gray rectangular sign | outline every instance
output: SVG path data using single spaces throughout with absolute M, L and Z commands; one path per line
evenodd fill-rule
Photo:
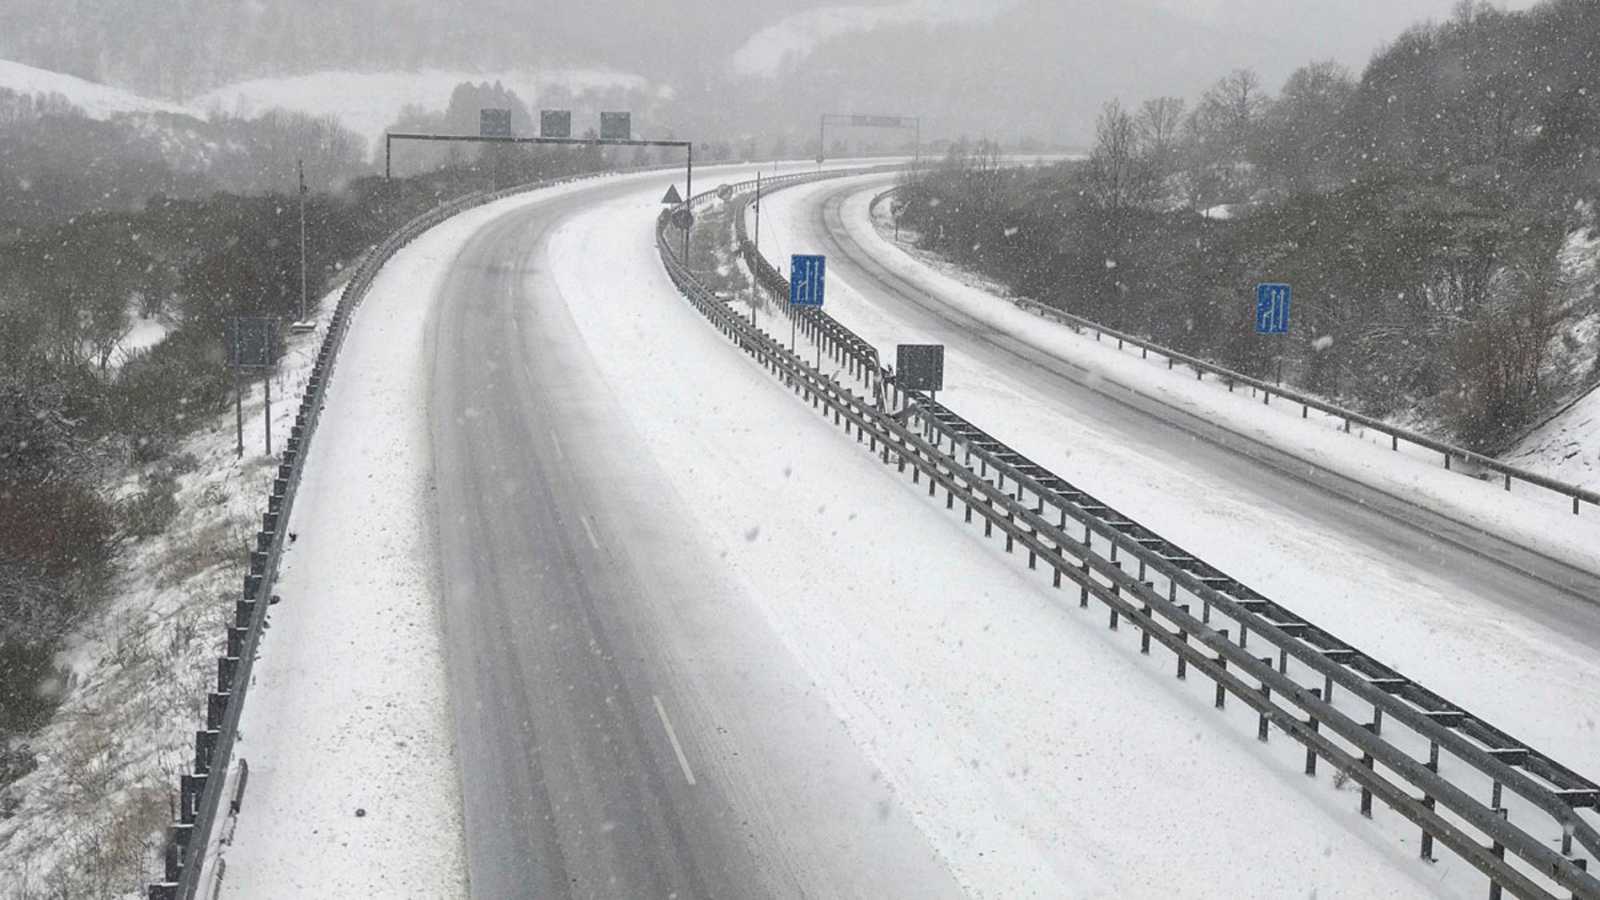
M 276 347 L 276 320 L 270 318 L 252 317 L 235 317 L 227 321 L 225 331 L 225 347 L 230 365 L 246 368 L 264 368 L 273 366 Z
M 855 126 L 899 128 L 905 127 L 905 121 L 902 117 L 896 116 L 870 115 L 852 115 L 850 124 Z
M 541 137 L 550 138 L 571 138 L 571 123 L 572 115 L 570 110 L 541 110 L 540 133 Z
M 937 391 L 943 389 L 944 362 L 944 345 L 903 345 L 897 345 L 896 366 L 896 382 L 902 390 Z
M 602 140 L 631 140 L 631 112 L 602 112 L 600 136 Z
M 511 109 L 483 108 L 480 112 L 480 137 L 499 137 L 508 138 L 512 137 Z

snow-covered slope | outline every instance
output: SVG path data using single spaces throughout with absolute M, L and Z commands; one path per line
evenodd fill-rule
M 1600 227 L 1573 231 L 1568 237 L 1559 259 L 1573 318 L 1551 345 L 1550 359 L 1540 376 L 1548 383 L 1566 384 L 1577 373 L 1587 373 L 1600 366 L 1600 283 Z M 1600 491 L 1600 390 L 1590 389 L 1526 435 L 1504 458 L 1507 462 L 1580 486 Z
M 60 95 L 93 118 L 105 119 L 120 113 L 163 112 L 195 116 L 194 110 L 179 104 L 148 98 L 125 90 L 60 73 L 0 59 L 0 89 L 6 89 L 27 95 Z
M 407 104 L 419 104 L 434 110 L 446 107 L 453 89 L 462 82 L 500 82 L 530 105 L 541 95 L 557 87 L 573 95 L 612 90 L 660 93 L 665 88 L 656 88 L 639 76 L 607 69 L 520 70 L 492 73 L 437 69 L 414 71 L 363 72 L 325 71 L 296 76 L 250 80 L 221 87 L 196 97 L 193 105 L 202 110 L 246 117 L 253 117 L 275 107 L 316 115 L 337 117 L 346 127 L 370 141 L 378 140 Z
M 1529 435 L 1505 458 L 1507 462 L 1592 490 L 1600 490 L 1600 389 L 1595 389 Z

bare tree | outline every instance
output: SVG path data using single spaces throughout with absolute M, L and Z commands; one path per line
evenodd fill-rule
M 1185 102 L 1182 98 L 1169 96 L 1149 99 L 1142 104 L 1137 121 L 1138 130 L 1142 151 L 1148 156 L 1157 157 L 1172 153 L 1177 143 L 1185 109 Z
M 1268 99 L 1261 90 L 1259 77 L 1250 69 L 1236 69 L 1209 88 L 1187 121 L 1186 150 L 1186 167 L 1191 186 L 1191 196 L 1198 203 L 1201 197 L 1214 200 L 1218 194 L 1235 200 L 1248 191 L 1250 183 L 1246 153 L 1252 144 Z
M 1147 198 L 1149 182 L 1147 168 L 1139 153 L 1138 129 L 1133 119 L 1117 100 L 1111 100 L 1104 105 L 1097 121 L 1095 146 L 1088 161 L 1087 178 L 1092 197 L 1102 209 L 1115 214 L 1138 205 Z
M 1136 121 L 1141 155 L 1146 162 L 1152 189 L 1161 187 L 1176 168 L 1179 137 L 1185 105 L 1184 99 L 1176 97 L 1159 97 L 1146 100 L 1142 105 Z

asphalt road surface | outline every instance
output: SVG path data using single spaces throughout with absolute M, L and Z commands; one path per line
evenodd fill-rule
M 873 770 L 766 624 L 718 578 L 718 566 L 679 533 L 684 514 L 616 402 L 604 390 L 551 272 L 550 235 L 565 220 L 598 202 L 634 192 L 656 199 L 672 178 L 665 176 L 594 187 L 520 208 L 480 230 L 455 260 L 433 311 L 430 403 L 451 691 L 456 721 L 472 892 L 477 898 L 566 897 L 956 896 L 960 893 L 947 868 L 899 807 L 854 802 Z M 628 222 L 652 248 L 653 222 Z

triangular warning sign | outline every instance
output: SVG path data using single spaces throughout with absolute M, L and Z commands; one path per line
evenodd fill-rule
M 680 204 L 684 201 L 674 185 L 669 186 L 669 189 L 661 202 L 664 204 Z

